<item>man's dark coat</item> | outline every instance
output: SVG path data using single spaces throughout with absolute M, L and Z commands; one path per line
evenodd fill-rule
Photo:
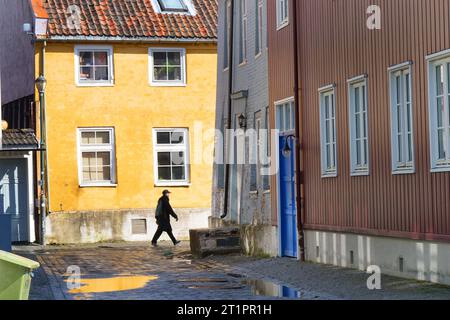
M 162 207 L 162 209 L 161 207 L 162 212 L 161 216 L 157 218 L 157 223 L 159 227 L 162 231 L 169 232 L 173 231 L 170 222 L 170 216 L 171 216 L 176 219 L 178 219 L 178 217 L 172 208 L 170 204 L 169 199 L 167 196 L 162 196 L 158 201 L 158 206 L 161 202 Z

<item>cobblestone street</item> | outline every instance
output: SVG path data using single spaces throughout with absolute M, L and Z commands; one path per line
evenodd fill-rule
M 85 246 L 43 247 L 15 247 L 15 253 L 37 260 L 42 266 L 35 274 L 32 285 L 30 300 L 87 300 L 91 299 L 112 300 L 236 300 L 273 299 L 302 299 L 306 300 L 329 299 L 450 299 L 450 288 L 430 284 L 384 276 L 382 278 L 382 290 L 369 291 L 366 286 L 367 274 L 357 271 L 312 264 L 303 264 L 291 259 L 262 259 L 246 257 L 241 255 L 209 257 L 202 259 L 194 259 L 190 254 L 187 242 L 175 248 L 166 243 L 157 248 L 152 248 L 146 244 L 119 243 Z M 73 289 L 70 268 L 79 267 L 81 274 L 81 287 Z

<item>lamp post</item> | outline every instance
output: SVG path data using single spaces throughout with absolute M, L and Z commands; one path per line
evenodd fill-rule
M 285 137 L 285 144 L 282 153 L 284 157 L 288 158 L 290 155 L 292 151 L 292 150 L 289 144 L 289 139 L 291 139 L 291 138 L 295 140 L 296 139 L 295 135 L 292 134 Z
M 44 153 L 46 148 L 45 143 L 44 113 L 45 107 L 45 91 L 47 82 L 44 76 L 40 75 L 36 80 L 36 87 L 39 93 L 40 109 L 40 180 L 39 184 L 40 188 L 40 204 L 41 226 L 41 234 L 40 241 L 43 246 L 45 243 L 45 231 L 46 209 L 45 183 L 45 168 L 44 164 L 45 160 Z

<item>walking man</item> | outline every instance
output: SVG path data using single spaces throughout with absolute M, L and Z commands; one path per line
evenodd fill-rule
M 172 193 L 168 190 L 164 190 L 162 197 L 158 201 L 158 203 L 155 216 L 158 228 L 154 236 L 152 241 L 152 245 L 156 247 L 159 239 L 163 232 L 167 233 L 174 244 L 175 245 L 179 244 L 181 241 L 176 240 L 172 232 L 172 228 L 170 222 L 170 216 L 171 216 L 178 221 L 178 217 L 171 207 L 169 200 L 169 195 Z

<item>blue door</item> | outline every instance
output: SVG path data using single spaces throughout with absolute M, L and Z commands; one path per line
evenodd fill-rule
M 281 246 L 282 255 L 286 257 L 297 257 L 297 218 L 295 194 L 295 147 L 292 139 L 287 139 L 292 151 L 288 157 L 283 155 L 283 148 L 286 142 L 286 138 L 284 136 L 280 136 L 279 142 L 280 148 L 279 154 L 280 162 L 280 172 L 279 176 L 280 182 L 280 189 L 279 194 L 280 204 Z
M 29 240 L 28 233 L 28 190 L 27 183 L 28 179 L 27 168 L 27 163 L 25 159 L 0 159 L 0 214 L 5 214 L 10 215 L 11 221 L 11 233 L 13 242 L 25 242 Z

